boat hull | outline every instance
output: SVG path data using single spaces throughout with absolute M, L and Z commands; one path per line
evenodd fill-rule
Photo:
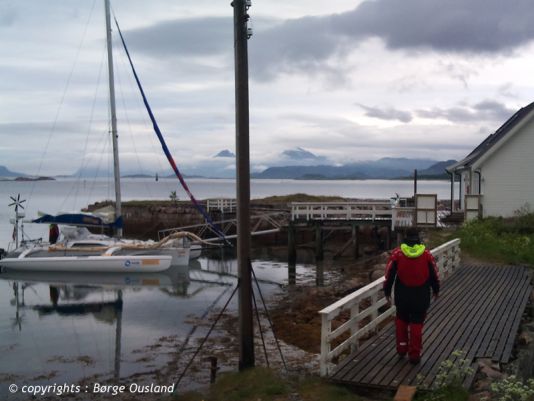
M 6 258 L 0 260 L 0 266 L 11 270 L 32 271 L 57 271 L 80 272 L 129 272 L 133 273 L 152 272 L 157 272 L 167 270 L 171 265 L 172 255 L 118 255 L 116 256 L 68 256 L 56 257 Z

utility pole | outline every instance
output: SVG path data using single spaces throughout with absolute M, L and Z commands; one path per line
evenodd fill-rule
M 250 172 L 249 137 L 249 105 L 248 82 L 248 54 L 247 41 L 250 36 L 247 23 L 249 19 L 247 11 L 250 6 L 250 0 L 234 0 L 231 4 L 234 9 L 234 33 L 236 120 L 236 155 L 237 189 L 237 251 L 239 286 L 238 298 L 239 304 L 238 308 L 239 316 L 239 370 L 243 370 L 254 366 L 255 362 L 254 353 L 254 343 L 251 272 L 250 257 Z

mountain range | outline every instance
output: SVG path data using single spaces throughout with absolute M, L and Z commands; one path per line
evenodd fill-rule
M 412 177 L 415 169 L 418 169 L 418 176 L 422 177 L 441 178 L 447 178 L 445 167 L 454 163 L 456 160 L 440 161 L 428 159 L 388 158 L 383 158 L 378 160 L 353 163 L 338 166 L 328 165 L 304 166 L 291 166 L 271 167 L 259 173 L 253 174 L 252 178 L 277 179 L 386 179 L 405 178 Z
M 3 166 L 0 165 L 0 177 L 8 178 L 21 177 L 27 177 L 27 174 L 16 172 L 10 171 L 7 167 Z
M 412 177 L 416 168 L 420 178 L 448 178 L 444 168 L 456 162 L 453 160 L 441 161 L 432 159 L 396 158 L 388 157 L 375 160 L 339 164 L 323 156 L 319 156 L 301 147 L 291 149 L 287 149 L 271 158 L 269 162 L 262 163 L 265 167 L 261 168 L 252 161 L 251 170 L 253 171 L 252 178 L 261 179 L 395 179 Z M 230 178 L 235 178 L 235 154 L 227 148 L 210 157 L 205 157 L 192 166 L 178 166 L 185 177 Z M 139 177 L 153 177 L 157 174 L 162 178 L 173 174 L 170 168 L 164 171 L 142 172 L 131 166 L 126 166 L 121 169 L 122 176 Z M 107 169 L 89 166 L 75 172 L 71 177 L 89 178 L 94 177 L 108 177 L 110 174 Z M 11 171 L 6 167 L 0 165 L 0 177 L 10 178 L 28 176 L 25 174 Z

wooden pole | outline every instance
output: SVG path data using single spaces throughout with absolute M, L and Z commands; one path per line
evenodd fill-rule
M 352 225 L 352 237 L 353 251 L 353 255 L 355 259 L 358 259 L 359 255 L 359 226 L 354 223 Z
M 414 198 L 415 196 L 416 194 L 417 196 L 417 186 L 418 176 L 417 169 L 415 169 L 414 172 Z
M 289 285 L 296 285 L 296 259 L 297 255 L 296 250 L 296 232 L 294 224 L 291 222 L 289 222 L 288 227 L 288 281 Z
M 322 232 L 322 228 L 320 223 L 316 223 L 315 228 L 315 232 L 316 252 L 316 260 L 321 262 L 324 258 L 323 239 Z
M 320 287 L 324 286 L 324 265 L 323 261 L 318 261 L 316 264 L 316 286 Z
M 250 264 L 250 166 L 249 143 L 249 113 L 247 28 L 248 14 L 245 0 L 234 0 L 232 4 L 234 11 L 234 40 L 235 74 L 236 129 L 237 212 L 237 251 L 239 286 L 238 298 L 239 324 L 239 371 L 255 366 L 252 297 L 252 288 Z

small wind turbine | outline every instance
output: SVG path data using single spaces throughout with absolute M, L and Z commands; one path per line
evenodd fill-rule
M 25 206 L 21 205 L 27 200 L 21 200 L 20 197 L 20 193 L 19 193 L 16 198 L 12 196 L 10 196 L 10 197 L 12 201 L 13 202 L 8 205 L 10 207 L 14 206 L 15 212 L 15 224 L 13 234 L 13 240 L 16 241 L 16 248 L 18 248 L 19 244 L 19 238 L 18 234 L 19 230 L 19 219 L 20 219 L 24 218 L 25 214 L 22 212 L 19 213 L 19 206 L 23 211 Z

